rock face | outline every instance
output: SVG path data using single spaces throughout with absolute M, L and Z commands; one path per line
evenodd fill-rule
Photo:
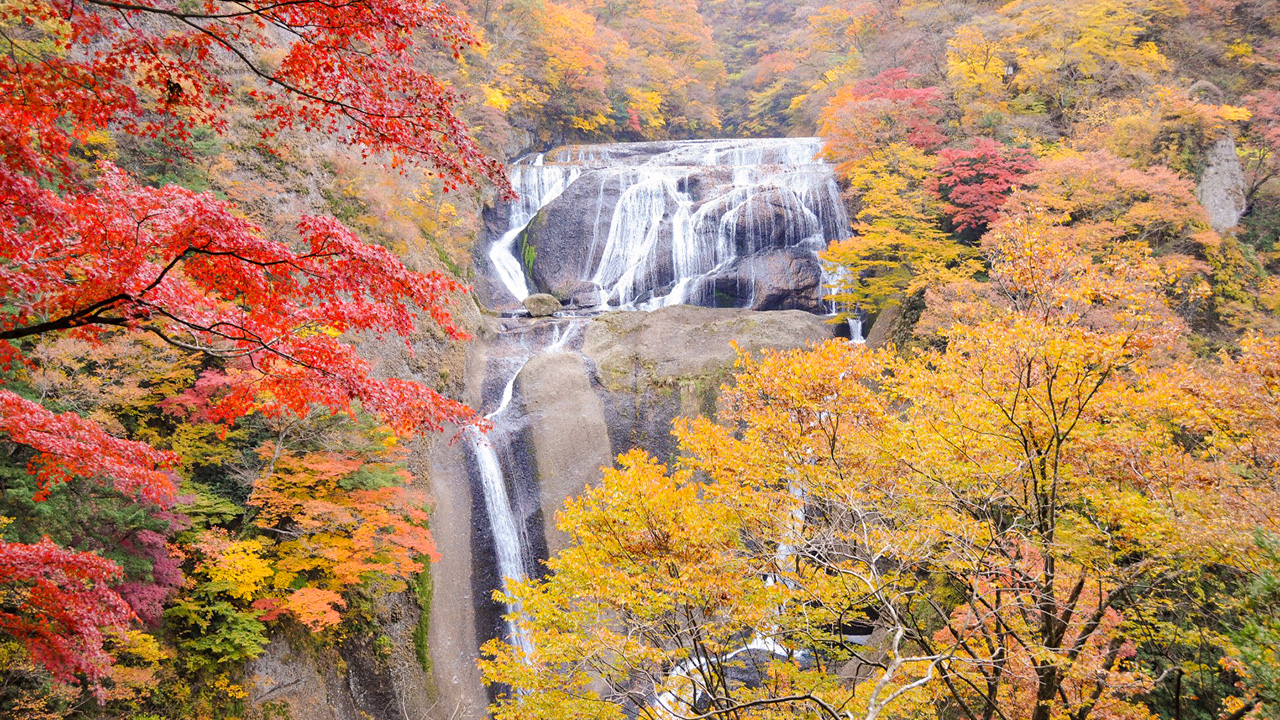
M 372 635 L 347 637 L 339 646 L 310 650 L 305 643 L 295 643 L 288 635 L 276 635 L 260 656 L 247 664 L 246 673 L 251 703 L 257 707 L 288 710 L 287 716 L 296 720 L 399 720 L 404 717 L 429 717 L 432 710 L 432 684 L 415 657 L 413 632 L 418 620 L 418 609 L 406 595 L 396 594 L 379 599 L 375 618 L 386 641 L 377 650 Z
M 625 181 L 620 171 L 597 170 L 586 172 L 568 187 L 564 193 L 541 210 L 518 241 L 533 288 L 563 298 L 579 282 L 590 278 L 600 261 L 613 213 Z
M 610 312 L 595 318 L 586 330 L 582 351 L 595 368 L 614 453 L 640 446 L 665 461 L 673 457 L 676 449 L 670 430 L 674 418 L 714 414 L 720 386 L 730 377 L 737 355 L 730 343 L 735 340 L 744 351 L 755 352 L 765 348 L 794 349 L 832 338 L 833 327 L 814 315 L 796 310 L 764 313 L 741 310 L 675 306 L 651 312 Z
M 722 379 L 733 366 L 737 355 L 730 343 L 735 342 L 745 351 L 752 352 L 767 348 L 798 348 L 833 337 L 832 329 L 821 318 L 802 312 L 760 313 L 734 309 L 716 309 L 691 306 L 674 306 L 650 312 L 609 312 L 595 318 L 586 330 L 582 352 L 594 362 L 600 383 L 609 391 L 631 391 L 651 385 L 664 386 L 685 382 Z
M 554 553 L 566 547 L 567 536 L 555 528 L 554 516 L 565 500 L 599 479 L 601 467 L 612 465 L 613 458 L 604 406 L 592 387 L 584 358 L 572 352 L 554 352 L 536 356 L 525 365 L 518 375 L 516 388 L 522 400 L 531 438 L 531 446 L 539 491 L 543 529 L 548 552 Z
M 1236 226 L 1246 211 L 1245 182 L 1242 168 L 1233 138 L 1228 134 L 1224 134 L 1215 143 L 1206 155 L 1206 166 L 1197 187 L 1197 197 L 1208 213 L 1211 227 L 1218 232 L 1224 232 Z
M 698 282 L 692 294 L 696 297 L 709 298 L 708 304 L 715 307 L 745 308 L 762 311 L 794 309 L 822 313 L 821 292 L 822 273 L 819 264 L 810 250 L 802 247 L 775 250 L 738 259 L 725 268 Z
M 528 296 L 523 302 L 523 305 L 532 317 L 537 318 L 550 316 L 562 309 L 561 303 L 555 296 L 548 294 L 539 293 Z
M 822 230 L 816 217 L 808 211 L 801 197 L 783 187 L 765 185 L 747 195 L 745 200 L 736 205 L 732 202 L 733 194 L 723 215 L 725 227 L 739 256 L 749 256 L 755 253 L 782 248 L 795 243 L 798 238 L 806 238 L 821 234 Z

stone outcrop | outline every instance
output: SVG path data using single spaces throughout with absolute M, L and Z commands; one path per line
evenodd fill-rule
M 833 327 L 812 314 L 796 311 L 761 313 L 744 310 L 675 306 L 651 312 L 609 312 L 594 319 L 584 335 L 583 354 L 592 361 L 604 403 L 614 453 L 641 446 L 663 460 L 671 459 L 676 449 L 670 430 L 674 418 L 714 414 L 720 387 L 730 377 L 737 355 L 730 342 L 735 341 L 744 351 L 753 352 L 766 348 L 795 349 L 833 337 Z
M 536 356 L 527 363 L 518 375 L 516 387 L 522 402 L 531 437 L 532 452 L 542 510 L 541 516 L 548 552 L 553 553 L 565 548 L 567 537 L 554 527 L 554 515 L 568 497 L 575 495 L 589 484 L 598 481 L 601 467 L 612 465 L 613 456 L 603 403 L 593 389 L 584 358 L 572 352 L 553 352 Z
M 832 331 L 822 318 L 803 312 L 759 313 L 735 309 L 718 309 L 681 305 L 648 312 L 609 312 L 594 318 L 584 336 L 583 353 L 595 363 L 600 383 L 610 391 L 633 390 L 640 386 L 659 385 L 708 379 L 722 379 L 732 369 L 736 356 L 731 341 L 749 352 L 767 348 L 797 348 L 832 337 Z
M 286 633 L 274 636 L 261 655 L 246 665 L 246 679 L 252 705 L 264 709 L 285 710 L 292 720 L 399 720 L 405 717 L 432 717 L 435 709 L 432 683 L 415 656 L 413 633 L 419 619 L 418 608 L 406 594 L 392 594 L 377 600 L 375 619 L 382 641 L 367 633 L 348 636 L 339 645 L 315 648 L 307 641 L 298 642 Z
M 690 295 L 702 304 L 719 307 L 738 307 L 761 311 L 794 309 L 810 312 L 821 312 L 821 268 L 812 251 L 804 247 L 792 247 L 739 258 L 724 269 L 700 281 Z
M 1246 211 L 1245 179 L 1234 141 L 1230 134 L 1223 134 L 1206 153 L 1205 167 L 1196 190 L 1197 197 L 1208 213 L 1210 225 L 1216 232 L 1224 232 L 1236 226 Z
M 532 283 L 530 289 L 565 297 L 581 281 L 589 278 L 600 261 L 616 204 L 623 189 L 625 170 L 594 170 L 586 172 L 568 187 L 562 195 L 542 209 L 517 242 L 517 248 L 525 261 L 532 260 L 526 267 Z

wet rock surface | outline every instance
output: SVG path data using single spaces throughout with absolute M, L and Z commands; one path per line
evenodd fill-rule
M 741 258 L 699 282 L 691 294 L 701 305 L 717 307 L 746 308 L 759 311 L 782 310 L 801 310 L 813 313 L 822 313 L 821 290 L 822 276 L 820 264 L 811 251 L 802 246 L 773 251 Z
M 755 352 L 765 348 L 794 349 L 832 338 L 835 330 L 819 317 L 798 310 L 764 313 L 743 310 L 677 306 L 650 312 L 613 312 L 597 317 L 586 330 L 582 351 L 595 367 L 598 389 L 604 402 L 612 447 L 616 453 L 640 446 L 664 461 L 674 458 L 676 448 L 670 425 L 677 417 L 714 416 L 721 385 L 730 378 L 737 355 L 730 342 L 736 342 L 743 351 Z
M 548 553 L 555 553 L 567 546 L 567 536 L 555 527 L 555 514 L 567 498 L 576 495 L 589 485 L 599 480 L 601 468 L 612 464 L 613 457 L 604 405 L 593 389 L 585 359 L 575 352 L 553 352 L 533 357 L 520 371 L 517 383 L 531 437 L 530 447 L 539 491 L 540 515 Z
M 589 279 L 600 261 L 615 208 L 627 178 L 624 170 L 596 170 L 586 172 L 568 187 L 564 193 L 541 210 L 517 241 L 521 259 L 525 262 L 533 286 L 542 292 L 564 295 L 580 281 Z

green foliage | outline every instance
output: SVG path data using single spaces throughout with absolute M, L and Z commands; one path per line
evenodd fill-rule
M 413 635 L 415 654 L 425 674 L 430 677 L 432 673 L 432 665 L 429 642 L 430 620 L 434 588 L 430 566 L 426 566 L 421 572 L 415 575 L 411 582 L 411 586 L 419 611 L 418 621 L 414 628 Z
M 262 612 L 241 607 L 224 598 L 215 583 L 204 583 L 165 611 L 165 616 L 176 639 L 182 665 L 191 673 L 216 672 L 259 656 L 267 644 L 266 627 L 259 619 Z
M 1233 635 L 1244 676 L 1244 684 L 1260 702 L 1260 716 L 1272 720 L 1280 719 L 1280 537 L 1260 531 L 1256 537 L 1260 558 L 1260 569 L 1246 590 L 1244 603 L 1245 619 L 1241 628 Z
M 223 152 L 225 142 L 210 126 L 200 126 L 193 129 L 188 141 L 178 146 L 158 139 L 125 134 L 115 136 L 110 144 L 115 150 L 115 158 L 120 165 L 129 169 L 155 187 L 176 184 L 198 192 L 208 191 L 213 187 L 206 167 L 211 160 Z
M 521 255 L 525 268 L 531 268 L 536 263 L 537 255 L 537 250 L 535 245 L 529 239 L 527 234 L 521 239 Z
M 0 470 L 0 515 L 12 521 L 0 534 L 8 542 L 34 543 L 46 535 L 62 546 L 82 548 L 90 541 L 100 553 L 123 568 L 126 578 L 151 580 L 152 562 L 120 545 L 137 531 L 148 531 L 163 535 L 171 531 L 170 521 L 154 517 L 151 509 L 112 489 L 92 482 L 78 479 L 55 486 L 46 500 L 36 503 L 37 483 L 24 469 L 7 465 Z

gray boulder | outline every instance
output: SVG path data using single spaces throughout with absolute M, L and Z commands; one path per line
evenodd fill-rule
M 602 290 L 598 284 L 590 281 L 581 281 L 570 286 L 563 299 L 566 307 L 588 309 L 602 305 L 605 299 Z
M 524 306 L 533 317 L 546 317 L 552 315 L 562 309 L 562 304 L 557 298 L 549 294 L 536 293 L 527 297 L 523 302 Z
M 625 169 L 599 169 L 586 171 L 557 198 L 542 209 L 517 241 L 517 254 L 531 261 L 526 268 L 532 283 L 532 289 L 562 296 L 577 282 L 590 277 L 599 263 L 608 235 L 614 209 L 624 185 Z

